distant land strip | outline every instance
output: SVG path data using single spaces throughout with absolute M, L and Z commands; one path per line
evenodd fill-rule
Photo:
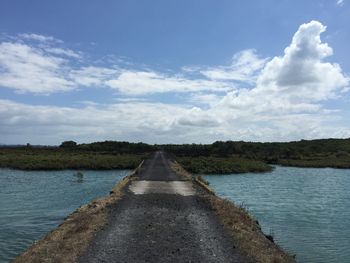
M 305 167 L 315 167 L 350 168 L 350 139 L 320 139 L 318 140 L 305 140 L 290 142 L 277 142 L 269 143 L 234 141 L 218 141 L 212 144 L 175 144 L 153 145 L 142 143 L 136 143 L 113 141 L 109 141 L 78 144 L 73 141 L 65 141 L 59 146 L 5 145 L 0 145 L 0 167 L 27 170 L 57 170 L 68 169 L 81 170 L 85 169 L 96 170 L 125 169 L 133 169 L 152 152 L 159 150 L 164 150 L 174 155 L 179 163 L 188 171 L 197 174 L 223 174 L 253 172 L 266 172 L 272 170 L 274 165 Z

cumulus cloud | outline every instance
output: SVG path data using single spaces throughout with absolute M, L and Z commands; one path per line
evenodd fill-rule
M 278 92 L 281 91 L 291 99 L 296 99 L 304 101 L 317 101 L 326 99 L 334 96 L 337 91 L 347 86 L 349 81 L 343 74 L 339 65 L 323 61 L 325 58 L 333 54 L 333 50 L 325 43 L 321 43 L 320 36 L 326 29 L 320 22 L 312 21 L 311 22 L 300 26 L 298 31 L 294 35 L 292 42 L 286 49 L 283 57 L 276 57 L 268 63 L 259 77 L 257 85 L 263 89 L 267 87 Z
M 312 112 L 320 109 L 318 102 L 336 97 L 339 92 L 349 85 L 349 79 L 343 74 L 339 65 L 334 63 L 325 62 L 324 59 L 332 54 L 332 50 L 326 43 L 322 43 L 320 37 L 321 33 L 325 31 L 326 27 L 319 22 L 315 21 L 301 25 L 293 37 L 291 44 L 285 50 L 283 56 L 274 57 L 262 70 L 257 79 L 256 86 L 251 89 L 241 90 L 240 92 L 230 93 L 223 99 L 222 103 L 238 110 L 248 109 L 254 113 L 268 111 L 272 113 L 289 112 L 289 111 L 298 112 Z

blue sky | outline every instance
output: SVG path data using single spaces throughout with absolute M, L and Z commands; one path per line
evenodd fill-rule
M 150 143 L 210 143 L 216 140 L 282 141 L 335 137 L 350 137 L 349 123 L 349 80 L 350 4 L 347 0 L 295 1 L 284 0 L 240 1 L 32 1 L 4 0 L 0 5 L 0 143 L 58 144 L 64 140 L 73 139 L 79 142 L 86 142 L 110 139 L 117 140 L 142 141 Z

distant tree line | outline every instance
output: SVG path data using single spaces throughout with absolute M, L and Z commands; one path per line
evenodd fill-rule
M 299 159 L 303 157 L 322 156 L 332 154 L 340 156 L 350 154 L 350 139 L 321 139 L 317 140 L 305 140 L 289 142 L 259 143 L 261 142 L 228 141 L 224 142 L 222 141 L 218 141 L 212 144 L 206 145 L 197 144 L 179 145 L 163 145 L 160 147 L 179 156 L 220 156 L 225 157 L 233 155 L 238 155 L 253 159 L 270 159 L 272 160 L 277 158 L 288 159 Z
M 192 157 L 205 156 L 225 157 L 234 156 L 239 156 L 251 159 L 263 160 L 272 163 L 278 159 L 299 159 L 313 157 L 323 157 L 331 155 L 337 157 L 346 157 L 350 155 L 350 139 L 321 139 L 317 140 L 305 140 L 289 142 L 281 142 L 265 143 L 255 142 L 233 141 L 218 141 L 211 144 L 177 144 L 151 145 L 143 143 L 136 143 L 113 141 L 109 141 L 79 144 L 73 141 L 65 141 L 58 148 L 69 150 L 116 153 L 123 154 L 143 154 L 158 150 L 163 150 L 174 154 L 178 156 L 188 156 Z
M 75 169 L 131 169 L 137 166 L 141 160 L 147 158 L 148 154 L 157 150 L 163 150 L 174 155 L 177 161 L 181 163 L 187 170 L 196 173 L 223 173 L 246 172 L 267 171 L 271 169 L 270 164 L 305 167 L 321 167 L 350 168 L 350 139 L 324 139 L 320 140 L 306 140 L 278 143 L 266 143 L 235 141 L 218 141 L 212 144 L 176 144 L 154 145 L 142 143 L 136 143 L 113 141 L 109 141 L 79 144 L 74 141 L 65 141 L 58 146 L 16 145 L 8 146 L 4 145 L 0 146 L 0 167 L 4 167 L 28 170 Z
M 116 141 L 110 141 L 98 142 L 78 144 L 73 141 L 64 141 L 59 147 L 60 149 L 69 150 L 81 151 L 98 152 L 104 152 L 122 154 L 142 154 L 149 153 L 155 150 L 155 147 L 151 145 L 139 142 L 139 143 L 122 142 Z

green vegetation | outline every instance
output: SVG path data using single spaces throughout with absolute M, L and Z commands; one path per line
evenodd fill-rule
M 256 172 L 264 172 L 273 170 L 271 166 L 263 162 L 249 159 L 234 157 L 228 157 L 224 158 L 220 157 L 178 157 L 177 160 L 186 170 L 192 173 L 199 174 L 228 174 L 233 173 Z
M 7 167 L 28 170 L 89 169 L 127 169 L 134 168 L 150 153 L 157 150 L 164 150 L 175 155 L 176 159 L 188 170 L 193 173 L 228 173 L 251 172 L 262 172 L 271 170 L 270 164 L 306 167 L 323 167 L 350 168 L 350 139 L 325 139 L 321 140 L 303 140 L 294 142 L 278 143 L 266 143 L 235 141 L 223 142 L 219 141 L 212 144 L 152 145 L 141 143 L 135 143 L 111 141 L 97 142 L 86 144 L 78 144 L 73 141 L 65 141 L 58 147 L 40 147 L 31 145 L 0 148 L 0 167 Z
M 83 169 L 98 170 L 121 169 L 133 169 L 144 159 L 144 155 L 119 154 L 87 152 L 73 152 L 65 150 L 55 149 L 0 149 L 0 167 L 5 167 L 24 170 L 51 170 L 74 169 L 79 170 Z
M 278 143 L 266 143 L 250 142 L 236 141 L 218 142 L 208 145 L 188 144 L 190 145 L 165 145 L 161 147 L 172 153 L 179 157 L 194 157 L 211 156 L 225 158 L 235 157 L 250 160 L 260 161 L 269 164 L 276 164 L 289 166 L 310 167 L 323 167 L 346 168 L 350 168 L 350 139 L 324 139 L 320 140 L 303 140 L 294 142 Z
M 350 156 L 342 157 L 338 157 L 330 155 L 331 156 L 325 156 L 313 157 L 309 158 L 305 157 L 300 159 L 279 159 L 277 163 L 277 164 L 285 166 L 307 167 L 322 168 L 330 167 L 331 168 L 350 168 Z

